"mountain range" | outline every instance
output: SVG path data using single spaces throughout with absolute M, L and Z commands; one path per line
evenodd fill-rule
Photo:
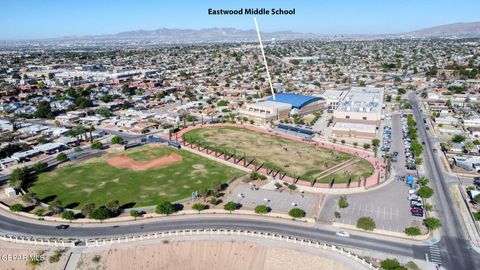
M 197 30 L 189 29 L 175 29 L 162 28 L 154 30 L 141 30 L 122 32 L 114 34 L 81 36 L 73 36 L 58 38 L 58 40 L 153 40 L 159 42 L 238 42 L 255 41 L 257 37 L 255 30 L 243 30 L 232 28 L 210 28 Z M 326 35 L 310 33 L 304 33 L 289 31 L 267 32 L 262 32 L 263 39 L 268 40 L 288 40 L 311 39 L 371 39 L 394 38 L 453 38 L 480 37 L 480 22 L 471 22 L 469 23 L 457 23 L 437 26 L 404 33 L 396 33 L 368 35 L 351 34 L 343 35 Z

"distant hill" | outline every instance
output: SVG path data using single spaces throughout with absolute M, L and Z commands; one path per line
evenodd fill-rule
M 212 28 L 196 30 L 190 29 L 175 29 L 162 28 L 154 30 L 141 30 L 122 32 L 116 34 L 102 35 L 79 36 L 65 37 L 59 38 L 62 40 L 117 40 L 124 39 L 147 40 L 152 40 L 168 42 L 177 42 L 181 41 L 190 42 L 211 42 L 228 41 L 232 42 L 239 41 L 255 41 L 257 37 L 255 30 L 243 30 L 232 28 Z M 318 38 L 321 36 L 315 34 L 294 32 L 290 31 L 280 31 L 278 32 L 262 33 L 262 37 L 265 39 L 285 40 L 306 39 Z
M 437 26 L 414 31 L 402 34 L 399 36 L 407 37 L 424 38 L 439 37 L 437 38 L 448 37 L 480 37 L 480 22 L 472 22 L 468 23 L 456 23 L 444 25 Z

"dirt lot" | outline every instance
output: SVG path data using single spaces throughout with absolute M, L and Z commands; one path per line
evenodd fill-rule
M 229 269 L 234 270 L 239 269 L 261 270 L 321 269 L 333 269 L 340 270 L 353 269 L 343 263 L 328 258 L 289 249 L 272 247 L 251 242 L 233 241 L 180 241 L 176 242 L 152 244 L 133 248 L 116 248 L 98 253 L 83 254 L 77 266 L 78 270 L 103 269 L 140 269 L 144 270 L 151 269 L 174 269 L 178 270 L 203 269 L 220 270 Z M 92 260 L 96 255 L 101 257 L 97 263 Z

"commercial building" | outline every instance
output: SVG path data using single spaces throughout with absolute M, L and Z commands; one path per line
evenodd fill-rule
M 257 122 L 261 122 L 263 123 L 287 118 L 295 114 L 300 115 L 304 115 L 319 111 L 324 109 L 325 103 L 323 99 L 318 97 L 289 93 L 276 94 L 274 100 L 272 96 L 265 101 L 251 104 L 246 104 L 244 108 L 240 109 L 240 114 L 249 118 Z
M 329 112 L 333 112 L 333 110 L 336 110 L 340 104 L 340 103 L 349 91 L 335 90 L 326 90 L 325 92 L 320 95 L 322 96 L 325 101 L 325 107 Z
M 375 133 L 381 122 L 381 115 L 383 103 L 383 98 L 384 90 L 380 88 L 352 87 L 340 103 L 337 108 L 333 113 L 334 126 L 332 128 L 332 137 L 350 137 L 367 139 L 371 139 L 375 137 Z

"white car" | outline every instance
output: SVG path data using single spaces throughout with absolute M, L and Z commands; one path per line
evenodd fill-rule
M 348 232 L 342 231 L 338 231 L 340 232 L 336 232 L 337 237 L 338 236 L 345 237 L 350 237 L 350 234 Z
M 410 195 L 416 194 L 416 190 L 414 189 L 410 189 L 408 192 L 409 196 Z

